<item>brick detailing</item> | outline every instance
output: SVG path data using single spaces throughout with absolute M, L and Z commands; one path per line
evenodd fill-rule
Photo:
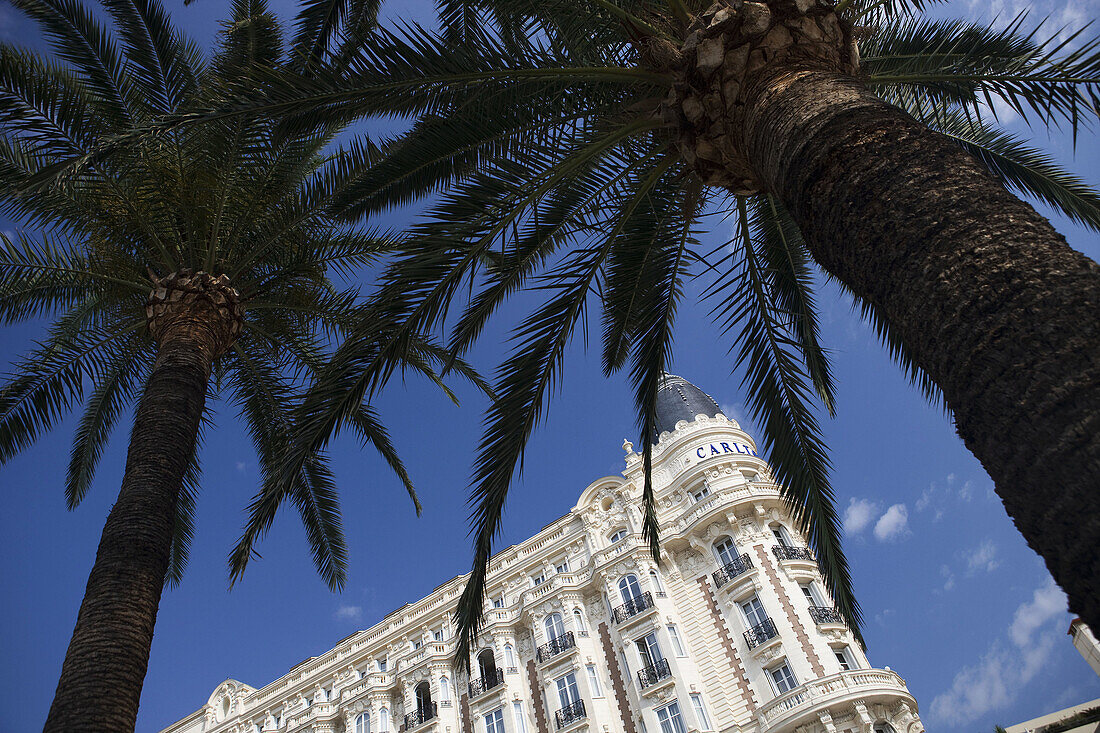
M 736 675 L 736 682 L 738 691 L 749 710 L 750 715 L 754 714 L 759 704 L 749 684 L 746 672 L 724 619 L 715 601 L 708 576 L 704 575 L 697 579 L 722 646 Z
M 546 704 L 538 678 L 535 660 L 529 660 L 526 667 L 528 682 L 535 714 L 537 728 L 540 733 L 549 733 L 549 723 L 547 719 Z
M 794 631 L 798 644 L 806 654 L 815 678 L 825 677 L 825 671 L 802 624 L 798 620 L 793 604 L 779 580 L 776 570 L 771 558 L 763 545 L 755 545 L 754 549 L 759 559 L 759 563 L 779 598 L 788 620 Z
M 460 698 L 460 707 L 461 729 L 463 733 L 473 733 L 468 694 L 462 694 Z
M 613 646 L 607 623 L 602 621 L 598 628 L 602 647 L 611 679 L 617 705 L 624 728 L 625 733 L 637 733 L 634 720 L 630 709 L 621 668 L 619 664 L 618 657 Z

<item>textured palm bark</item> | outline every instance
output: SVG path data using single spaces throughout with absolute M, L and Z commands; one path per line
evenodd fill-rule
M 1100 266 L 1070 247 L 1045 219 L 1010 193 L 955 144 L 870 94 L 855 80 L 832 72 L 787 70 L 759 76 L 745 94 L 745 118 L 737 141 L 768 190 L 779 197 L 798 223 L 817 262 L 883 315 L 912 358 L 942 389 L 962 440 L 988 471 L 1012 520 L 1070 598 L 1070 609 L 1095 629 L 1100 629 Z
M 209 351 L 190 339 L 177 339 L 162 345 L 136 412 L 121 490 L 106 522 L 45 728 L 49 732 L 94 731 L 133 731 L 172 543 L 174 514 L 187 464 L 193 451 L 204 404 L 212 357 Z

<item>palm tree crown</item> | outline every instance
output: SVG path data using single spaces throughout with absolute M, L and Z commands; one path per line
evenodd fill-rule
M 656 554 L 657 528 L 648 471 L 657 386 L 671 359 L 677 311 L 688 277 L 710 277 L 706 295 L 744 380 L 752 416 L 760 426 L 775 474 L 810 539 L 836 604 L 858 634 L 860 614 L 841 547 L 826 450 L 817 421 L 818 408 L 833 410 L 833 388 L 826 351 L 819 343 L 811 252 L 775 182 L 762 183 L 727 144 L 746 92 L 739 80 L 777 58 L 808 59 L 817 43 L 834 68 L 971 154 L 1001 184 L 1045 203 L 1093 229 L 1100 229 L 1100 196 L 1045 155 L 997 126 L 991 106 L 1000 99 L 1033 124 L 1073 126 L 1096 117 L 1100 48 L 1096 40 L 1045 40 L 1020 17 L 1003 28 L 922 18 L 923 3 L 843 1 L 838 6 L 795 0 L 762 3 L 636 0 L 441 0 L 442 29 L 437 34 L 417 27 L 383 34 L 338 77 L 286 81 L 267 93 L 263 107 L 295 117 L 340 121 L 381 111 L 421 115 L 412 130 L 337 203 L 346 217 L 367 215 L 423 195 L 440 193 L 426 218 L 412 228 L 405 255 L 387 269 L 371 322 L 392 324 L 382 349 L 359 350 L 353 337 L 338 351 L 306 399 L 314 414 L 296 423 L 297 466 L 334 426 L 332 407 L 368 392 L 387 369 L 383 355 L 401 353 L 410 335 L 442 325 L 463 281 L 478 283 L 449 334 L 452 354 L 463 354 L 507 297 L 526 286 L 546 295 L 545 302 L 514 331 L 514 350 L 498 370 L 498 399 L 488 413 L 471 496 L 475 561 L 458 615 L 462 662 L 482 621 L 483 583 L 509 484 L 560 376 L 564 351 L 594 301 L 602 311 L 604 369 L 609 375 L 629 365 L 646 465 L 646 532 Z M 878 305 L 852 291 L 896 359 L 932 399 L 940 390 Z M 711 252 L 700 246 L 701 217 L 717 212 L 732 220 L 732 237 Z M 733 48 L 722 35 L 730 27 L 753 42 Z

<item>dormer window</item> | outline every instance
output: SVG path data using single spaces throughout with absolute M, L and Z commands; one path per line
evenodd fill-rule
M 625 529 L 619 529 L 610 536 L 609 540 L 611 544 L 614 544 L 621 541 L 626 537 L 627 533 Z
M 564 561 L 556 566 L 556 572 L 559 574 L 569 573 L 569 565 L 568 561 Z
M 532 578 L 534 586 L 540 585 L 545 582 L 545 574 L 540 574 Z
M 710 495 L 709 486 L 705 483 L 701 486 L 696 488 L 692 493 L 693 498 L 696 503 L 700 502 L 706 497 Z
M 498 596 L 492 600 L 492 604 L 494 608 L 504 608 L 504 596 Z

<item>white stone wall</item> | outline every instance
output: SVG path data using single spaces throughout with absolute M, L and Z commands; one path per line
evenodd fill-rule
M 624 476 L 600 478 L 584 490 L 575 508 L 534 537 L 493 557 L 488 582 L 486 624 L 476 649 L 492 649 L 504 682 L 469 700 L 467 677 L 451 670 L 452 615 L 466 577 L 448 581 L 427 597 L 407 605 L 259 690 L 231 680 L 222 684 L 198 712 L 165 729 L 164 733 L 354 731 L 357 715 L 370 714 L 372 732 L 380 731 L 382 708 L 389 714 L 389 731 L 399 731 L 405 715 L 416 711 L 416 686 L 427 683 L 438 715 L 411 730 L 435 733 L 483 732 L 483 716 L 502 706 L 506 731 L 518 733 L 513 705 L 521 702 L 525 733 L 554 732 L 560 704 L 555 680 L 572 671 L 585 713 L 560 730 L 622 733 L 660 733 L 657 710 L 676 701 L 688 731 L 702 731 L 691 696 L 701 697 L 713 731 L 870 733 L 886 722 L 898 733 L 921 733 L 916 704 L 896 673 L 870 669 L 862 649 L 842 623 L 815 623 L 800 584 L 813 583 L 822 606 L 832 606 L 813 559 L 780 559 L 774 553 L 773 527 L 780 526 L 791 546 L 805 547 L 753 442 L 732 420 L 700 416 L 692 423 L 681 422 L 654 446 L 654 475 L 663 554 L 658 568 L 641 537 L 642 460 L 628 442 Z M 778 634 L 750 648 L 741 603 L 756 595 Z M 720 584 L 714 576 L 721 568 L 713 546 L 724 537 L 732 538 L 753 566 Z M 548 642 L 545 620 L 558 612 L 574 645 L 538 660 L 538 647 Z M 615 609 L 624 605 L 619 582 L 632 573 L 652 605 L 614 619 Z M 643 685 L 638 676 L 645 664 L 636 642 L 650 632 L 655 634 L 668 671 L 659 662 Z M 796 688 L 779 695 L 768 672 L 785 661 L 797 682 Z M 844 672 L 832 649 L 847 647 L 852 669 Z M 669 625 L 676 627 L 685 650 L 678 655 L 670 637 Z M 483 677 L 473 659 L 473 682 Z M 441 681 L 445 676 L 451 694 L 445 699 Z M 594 687 L 587 667 L 598 673 Z M 694 498 L 705 485 L 708 495 Z

